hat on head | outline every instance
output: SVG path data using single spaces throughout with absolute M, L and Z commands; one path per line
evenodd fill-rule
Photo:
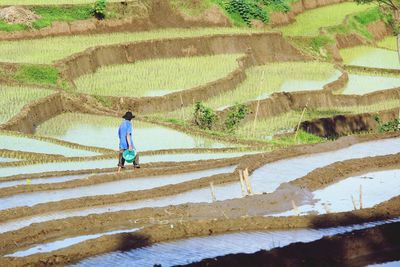
M 136 117 L 132 114 L 133 113 L 129 111 L 127 112 L 126 112 L 124 116 L 121 118 L 123 118 L 127 120 L 133 120 L 131 119 Z

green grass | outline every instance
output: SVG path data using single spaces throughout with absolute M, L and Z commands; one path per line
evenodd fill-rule
M 301 14 L 296 17 L 296 22 L 291 24 L 287 26 L 279 27 L 278 30 L 282 31 L 284 35 L 293 36 L 315 36 L 319 35 L 319 29 L 322 27 L 326 27 L 338 25 L 342 24 L 346 16 L 350 14 L 364 11 L 370 8 L 370 5 L 359 5 L 353 2 L 347 2 L 339 4 L 323 7 L 307 11 Z
M 3 123 L 9 120 L 21 110 L 23 106 L 37 99 L 45 97 L 53 93 L 53 91 L 49 90 L 28 88 L 20 87 L 15 87 L 0 85 L 0 123 Z
M 0 61 L 7 62 L 29 63 L 38 64 L 47 64 L 64 58 L 70 55 L 94 46 L 115 44 L 119 43 L 148 40 L 153 39 L 159 39 L 183 37 L 193 37 L 218 34 L 227 34 L 240 33 L 259 32 L 256 30 L 233 28 L 193 28 L 189 29 L 171 29 L 143 32 L 103 34 L 56 37 L 32 40 L 14 41 L 4 41 L 0 42 Z
M 95 95 L 111 96 L 127 96 L 134 97 L 164 95 L 176 91 L 192 88 L 225 77 L 231 72 L 238 68 L 237 59 L 242 55 L 234 54 L 224 55 L 160 59 L 141 61 L 133 64 L 117 65 L 103 67 L 93 74 L 83 76 L 76 80 L 75 82 L 79 92 Z
M 242 103 L 259 98 L 265 98 L 272 93 L 282 91 L 282 85 L 290 79 L 293 82 L 287 86 L 285 91 L 313 89 L 321 89 L 328 79 L 335 75 L 336 71 L 332 64 L 317 62 L 291 62 L 289 63 L 277 63 L 254 67 L 247 70 L 247 79 L 235 89 L 212 98 L 204 102 L 205 105 L 214 109 L 221 109 L 238 103 Z M 182 110 L 177 110 L 168 115 L 175 118 L 182 118 L 182 111 L 185 115 L 185 119 L 189 119 L 193 112 L 194 108 L 192 105 Z
M 354 19 L 361 24 L 366 25 L 367 25 L 373 22 L 380 20 L 381 16 L 378 7 L 374 8 L 373 8 L 357 13 L 354 17 Z
M 391 50 L 397 51 L 397 37 L 393 36 L 389 36 L 391 37 L 387 37 L 382 40 L 378 42 L 378 46 L 384 48 Z
M 181 11 L 186 14 L 191 16 L 195 16 L 199 15 L 209 8 L 211 7 L 212 3 L 208 0 L 195 1 L 179 0 L 170 0 L 171 6 L 177 10 Z
M 15 74 L 14 79 L 20 82 L 38 84 L 56 85 L 57 81 L 59 78 L 59 74 L 58 70 L 54 67 L 53 66 L 31 65 L 22 65 Z
M 238 137 L 246 138 L 253 137 L 259 139 L 265 139 L 269 136 L 272 136 L 276 134 L 291 132 L 297 125 L 301 117 L 302 111 L 298 110 L 299 111 L 292 111 L 279 116 L 258 120 L 255 129 L 253 121 L 252 121 L 240 126 L 237 132 Z M 396 99 L 385 101 L 370 105 L 341 107 L 323 108 L 312 110 L 307 110 L 304 115 L 303 121 L 326 117 L 330 117 L 342 114 L 357 114 L 371 112 L 375 112 L 400 107 L 400 101 Z
M 54 6 L 44 6 L 32 7 L 31 10 L 41 17 L 41 18 L 33 22 L 31 26 L 23 24 L 9 24 L 3 21 L 0 21 L 0 31 L 4 31 L 9 32 L 26 30 L 32 27 L 38 29 L 46 27 L 52 25 L 53 22 L 58 21 L 68 21 L 83 20 L 87 19 L 91 17 L 90 11 L 92 7 L 89 5 L 82 6 L 70 6 L 66 7 Z

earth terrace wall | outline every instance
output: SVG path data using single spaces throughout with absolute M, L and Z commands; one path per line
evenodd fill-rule
M 59 36 L 83 34 L 104 33 L 110 33 L 120 31 L 127 31 L 131 32 L 138 31 L 146 31 L 154 29 L 173 27 L 224 27 L 231 26 L 231 23 L 217 7 L 212 7 L 196 17 L 190 17 L 171 8 L 169 1 L 163 0 L 152 0 L 147 13 L 144 17 L 139 18 L 129 17 L 117 20 L 113 19 L 99 20 L 93 19 L 68 22 L 54 22 L 51 26 L 37 30 L 9 32 L 0 32 L 0 40 L 15 40 L 43 38 L 53 36 Z M 121 10 L 122 3 L 110 3 L 107 5 L 112 5 Z M 128 1 L 127 6 L 122 8 L 128 8 L 133 3 Z
M 276 93 L 265 99 L 260 101 L 259 105 L 258 118 L 261 119 L 280 115 L 293 110 L 300 110 L 307 106 L 309 109 L 322 108 L 330 108 L 338 106 L 346 106 L 369 105 L 380 102 L 393 99 L 400 99 L 400 88 L 394 88 L 392 89 L 379 91 L 364 95 L 335 95 L 326 90 L 312 91 L 302 91 L 290 93 L 285 92 L 281 93 Z M 250 113 L 246 118 L 246 120 L 253 120 L 257 109 L 258 101 L 252 101 L 247 103 L 247 105 L 250 109 Z M 222 118 L 226 115 L 227 111 L 226 109 L 217 114 Z
M 375 129 L 379 126 L 375 118 L 378 116 L 383 122 L 389 121 L 395 119 L 399 117 L 399 107 L 394 109 L 372 113 L 367 113 L 351 115 L 341 115 L 335 116 L 331 118 L 322 118 L 310 121 L 306 121 L 301 123 L 300 128 L 310 133 L 323 137 L 336 137 L 362 131 L 369 131 Z
M 294 22 L 295 20 L 295 16 L 302 13 L 307 10 L 313 9 L 329 5 L 337 4 L 343 2 L 347 1 L 345 0 L 301 0 L 291 4 L 291 11 L 287 12 L 288 13 L 278 12 L 274 12 L 270 14 L 270 24 L 273 26 L 277 26 L 286 25 Z
M 60 61 L 56 64 L 60 70 L 63 77 L 71 82 L 80 76 L 93 73 L 100 67 L 115 64 L 125 64 L 147 59 L 224 54 L 241 53 L 247 53 L 247 57 L 239 59 L 239 68 L 226 77 L 203 86 L 170 94 L 160 97 L 131 98 L 127 97 L 108 97 L 118 110 L 130 109 L 135 112 L 146 113 L 173 110 L 191 104 L 195 101 L 200 101 L 234 88 L 245 79 L 245 69 L 252 65 L 278 61 L 302 61 L 311 59 L 292 46 L 284 39 L 280 33 L 258 33 L 254 34 L 220 35 L 187 38 L 179 38 L 159 40 L 153 40 L 115 45 L 95 47 L 71 56 L 64 60 Z

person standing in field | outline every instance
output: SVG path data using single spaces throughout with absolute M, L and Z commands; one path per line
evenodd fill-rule
M 124 120 L 119 127 L 118 133 L 119 139 L 119 156 L 118 171 L 119 173 L 123 167 L 124 169 L 125 160 L 123 156 L 124 151 L 129 150 L 136 150 L 132 137 L 133 133 L 132 119 L 135 117 L 132 113 L 133 112 L 127 111 L 123 117 L 122 117 Z M 139 161 L 139 156 L 136 152 L 136 155 L 133 164 L 134 168 L 140 168 Z

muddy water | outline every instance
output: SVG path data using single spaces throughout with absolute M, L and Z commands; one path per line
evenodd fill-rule
M 3 177 L 15 175 L 29 174 L 45 172 L 60 171 L 93 169 L 106 168 L 117 168 L 118 159 L 108 159 L 104 160 L 87 161 L 73 162 L 69 162 L 51 163 L 39 164 L 15 167 L 0 168 L 0 177 Z M 217 159 L 238 157 L 249 154 L 253 154 L 256 152 L 233 152 L 231 153 L 188 153 L 180 154 L 162 155 L 142 156 L 140 159 L 141 163 L 162 162 L 183 162 L 201 160 Z
M 229 166 L 216 169 L 193 172 L 174 175 L 161 176 L 140 178 L 120 180 L 118 181 L 68 189 L 49 191 L 31 193 L 14 195 L 9 197 L 0 198 L 0 210 L 1 210 L 23 206 L 32 206 L 37 204 L 64 200 L 89 196 L 104 195 L 109 195 L 132 191 L 144 190 L 167 185 L 180 183 L 213 175 L 225 173 L 230 173 L 235 170 L 236 166 Z
M 175 241 L 161 243 L 138 249 L 134 249 L 126 252 L 118 251 L 86 259 L 73 266 L 80 266 L 84 267 L 91 266 L 152 266 L 155 264 L 160 264 L 164 267 L 195 262 L 207 258 L 215 257 L 233 253 L 253 253 L 262 249 L 269 250 L 278 247 L 282 247 L 297 242 L 311 242 L 320 239 L 325 236 L 330 236 L 362 229 L 370 228 L 379 225 L 400 221 L 400 219 L 385 221 L 355 225 L 344 227 L 320 229 L 305 229 L 274 231 L 259 231 L 232 233 L 205 237 L 198 237 Z
M 70 148 L 55 144 L 34 139 L 22 137 L 13 136 L 5 135 L 0 135 L 0 148 L 4 149 L 20 151 L 39 153 L 52 154 L 57 154 L 62 155 L 68 157 L 79 157 L 92 156 L 99 155 L 99 153 L 94 152 L 75 149 Z
M 25 180 L 18 180 L 14 181 L 0 182 L 0 188 L 10 187 L 15 186 L 28 184 L 45 184 L 60 183 L 74 180 L 83 179 L 88 177 L 91 176 L 87 174 L 85 175 L 73 175 L 56 177 L 42 178 L 33 179 L 29 179 L 29 181 Z
M 117 150 L 119 142 L 117 133 L 121 120 L 118 118 L 103 116 L 81 114 L 67 113 L 58 116 L 46 122 L 37 128 L 37 134 L 51 137 L 79 144 L 107 148 Z M 221 148 L 235 146 L 226 144 L 213 140 L 180 132 L 172 129 L 142 122 L 134 121 L 134 129 L 133 140 L 137 149 L 141 151 L 168 149 L 191 148 Z M 62 128 L 52 127 L 60 120 L 67 122 Z
M 12 254 L 6 255 L 6 257 L 23 257 L 39 253 L 45 253 L 68 247 L 85 241 L 98 238 L 104 236 L 117 234 L 124 233 L 131 233 L 139 230 L 137 227 L 136 229 L 126 230 L 121 230 L 108 232 L 97 234 L 80 236 L 52 242 L 32 247 L 26 250 L 16 252 Z
M 352 94 L 361 95 L 369 93 L 376 91 L 387 89 L 398 87 L 400 86 L 400 78 L 393 77 L 377 76 L 372 76 L 361 74 L 349 74 L 349 79 L 348 83 L 344 88 L 339 90 L 334 93 L 337 94 Z
M 358 209 L 360 206 L 360 192 L 361 190 L 362 204 L 362 208 L 370 208 L 378 204 L 388 200 L 400 194 L 400 170 L 388 170 L 386 171 L 374 172 L 348 178 L 337 183 L 320 190 L 313 192 L 315 203 L 301 206 L 296 210 L 273 215 L 276 216 L 291 216 L 295 214 L 305 215 L 312 213 L 324 214 L 330 212 L 341 212 L 352 211 L 354 208 L 354 204 Z
M 377 68 L 394 69 L 400 69 L 400 65 L 397 52 L 380 48 L 368 47 L 354 47 L 356 48 L 345 49 L 341 51 L 345 64 L 352 65 L 360 66 Z
M 290 79 L 290 77 L 282 83 L 281 88 L 276 91 L 285 92 L 306 91 L 319 90 L 323 89 L 323 87 L 327 84 L 332 82 L 338 79 L 342 74 L 340 71 L 335 71 L 333 75 L 328 79 L 320 80 L 296 80 Z M 268 92 L 270 93 L 264 93 L 255 99 L 257 100 L 261 100 L 269 97 L 272 93 Z M 218 109 L 223 109 L 222 107 Z

